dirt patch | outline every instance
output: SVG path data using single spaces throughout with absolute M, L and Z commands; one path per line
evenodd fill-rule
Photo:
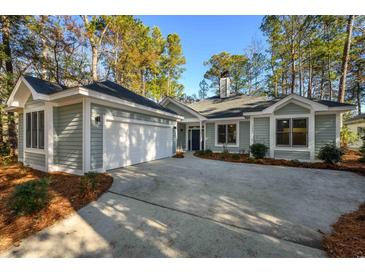
M 322 162 L 311 163 L 307 162 L 302 162 L 295 160 L 285 160 L 268 158 L 260 159 L 256 159 L 252 158 L 247 154 L 240 154 L 238 158 L 234 154 L 220 153 L 212 153 L 208 155 L 204 154 L 200 152 L 195 152 L 194 155 L 201 158 L 208 159 L 224 161 L 240 163 L 246 163 L 268 165 L 273 165 L 293 167 L 307 168 L 322 169 L 327 169 L 348 171 L 355 172 L 364 176 L 365 176 L 365 163 L 357 161 L 361 158 L 361 153 L 355 151 L 347 150 L 345 153 L 341 162 L 335 165 Z
M 64 218 L 89 203 L 95 200 L 111 186 L 113 180 L 111 176 L 106 174 L 98 174 L 97 179 L 98 183 L 95 191 L 85 191 L 82 182 L 83 177 L 60 172 L 46 173 L 29 168 L 16 163 L 13 163 L 6 166 L 0 166 L 0 251 L 8 248 L 12 245 L 17 244 L 20 240 L 33 234 L 53 224 L 57 221 Z M 30 180 L 42 178 L 43 177 L 49 178 L 51 182 L 49 190 L 50 200 L 48 206 L 35 214 L 23 216 L 16 216 L 9 211 L 8 206 L 9 198 L 15 186 L 26 182 Z
M 365 257 L 365 204 L 362 204 L 357 211 L 350 213 L 342 215 L 338 220 L 333 226 L 333 230 L 332 234 L 325 236 L 323 242 L 323 246 L 327 253 L 331 257 L 343 257 L 348 258 L 361 257 Z

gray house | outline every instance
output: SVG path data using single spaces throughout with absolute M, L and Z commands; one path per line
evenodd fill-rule
M 269 148 L 267 156 L 280 159 L 294 159 L 304 161 L 315 161 L 317 153 L 324 144 L 335 144 L 340 147 L 340 131 L 342 120 L 342 113 L 354 109 L 353 105 L 323 100 L 310 99 L 293 94 L 278 99 L 270 100 L 264 97 L 241 95 L 231 95 L 229 89 L 229 78 L 220 78 L 220 95 L 190 104 L 184 104 L 171 98 L 166 98 L 162 101 L 161 105 L 184 117 L 182 121 L 177 122 L 177 147 L 186 150 L 210 149 L 215 152 L 221 151 L 225 148 L 232 152 L 248 152 L 251 144 L 258 143 L 264 144 Z
M 174 112 L 150 100 L 136 94 L 110 81 L 99 82 L 84 86 L 69 88 L 29 76 L 23 76 L 18 81 L 8 101 L 8 111 L 15 111 L 19 113 L 18 159 L 24 164 L 43 171 L 63 171 L 71 173 L 80 174 L 93 170 L 101 172 L 111 169 L 171 156 L 175 153 L 176 125 L 182 118 Z
M 187 105 L 168 97 L 158 104 L 110 81 L 99 82 L 84 86 L 70 88 L 29 76 L 23 76 L 18 81 L 8 101 L 8 111 L 14 111 L 19 113 L 18 159 L 25 164 L 43 171 L 63 171 L 71 173 L 80 174 L 90 171 L 102 172 L 107 170 L 172 156 L 178 147 L 185 150 L 210 149 L 219 152 L 225 147 L 232 152 L 248 151 L 250 144 L 257 143 L 264 143 L 270 148 L 268 156 L 276 158 L 295 159 L 313 162 L 320 147 L 328 143 L 340 144 L 341 113 L 353 109 L 352 105 L 320 100 L 311 100 L 295 95 L 290 95 L 280 99 L 270 100 L 266 98 L 241 95 L 229 95 L 229 78 L 222 78 L 220 95 L 193 104 Z

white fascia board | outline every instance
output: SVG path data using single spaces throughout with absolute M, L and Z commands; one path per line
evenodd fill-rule
M 22 75 L 18 80 L 14 88 L 11 93 L 9 98 L 7 102 L 8 107 L 24 107 L 24 105 L 13 105 L 14 98 L 16 94 L 17 93 L 21 83 L 23 82 L 27 87 L 30 91 L 34 100 L 47 100 L 47 95 L 40 94 L 35 91 L 32 87 L 26 80 Z
M 233 117 L 221 118 L 217 118 L 207 119 L 206 122 L 224 121 L 233 121 L 231 120 L 237 121 L 235 120 L 250 121 L 247 118 L 242 116 L 243 117 L 239 116 L 241 117 Z
M 199 120 L 201 120 L 203 121 L 208 119 L 204 116 L 195 111 L 181 103 L 169 97 L 165 97 L 161 103 L 162 106 L 164 106 L 169 102 L 170 102 L 181 108 L 191 114 L 199 118 Z
M 70 89 L 54 94 L 49 97 L 50 100 L 55 100 L 64 98 L 70 96 L 76 95 L 80 95 L 97 99 L 103 100 L 109 102 L 116 103 L 120 105 L 123 105 L 146 111 L 152 112 L 157 114 L 178 120 L 182 120 L 184 118 L 181 116 L 177 115 L 163 111 L 144 106 L 124 100 L 113 96 L 107 95 L 82 87 L 77 87 Z
M 312 101 L 308 99 L 295 94 L 292 94 L 280 100 L 276 103 L 269 107 L 263 110 L 261 113 L 265 113 L 266 114 L 274 112 L 278 107 L 287 103 L 290 103 L 291 100 L 295 100 L 304 104 L 308 105 L 315 111 L 324 111 L 328 110 L 328 107 L 319 103 Z
M 79 89 L 80 94 L 85 96 L 89 96 L 93 98 L 99 99 L 111 102 L 114 102 L 123 105 L 129 106 L 138 109 L 147 111 L 165 116 L 170 117 L 177 119 L 183 119 L 183 117 L 178 115 L 155 109 L 145 106 L 144 106 L 134 103 L 121 99 L 111 96 L 99 93 L 88 89 L 82 88 Z

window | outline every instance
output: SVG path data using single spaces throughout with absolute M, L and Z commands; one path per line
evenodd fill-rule
M 277 120 L 276 129 L 276 146 L 307 146 L 308 133 L 307 128 L 307 118 L 293 118 L 291 119 L 283 119 Z
M 44 149 L 44 111 L 40 111 L 36 112 L 26 113 L 26 147 L 29 148 Z
M 220 124 L 218 125 L 217 126 L 217 138 L 218 144 L 236 145 L 237 141 L 237 124 Z
M 284 119 L 286 120 L 277 120 L 277 145 L 290 145 L 290 120 L 288 119 Z

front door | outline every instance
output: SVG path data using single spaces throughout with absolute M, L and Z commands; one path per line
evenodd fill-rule
M 200 130 L 192 130 L 192 143 L 191 148 L 194 152 L 194 150 L 199 150 L 200 148 L 199 144 L 200 140 Z

